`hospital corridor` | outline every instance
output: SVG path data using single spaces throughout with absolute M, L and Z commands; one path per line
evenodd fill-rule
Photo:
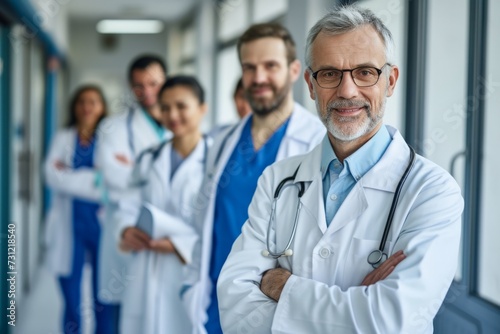
M 0 334 L 73 334 L 372 333 L 500 334 L 500 151 L 500 107 L 500 0 L 0 0 Z

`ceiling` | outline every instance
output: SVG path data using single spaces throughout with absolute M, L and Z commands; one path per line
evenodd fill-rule
M 68 5 L 68 12 L 70 19 L 94 20 L 110 18 L 111 19 L 132 19 L 149 18 L 160 19 L 166 22 L 180 19 L 186 15 L 200 0 L 104 0 L 69 0 Z

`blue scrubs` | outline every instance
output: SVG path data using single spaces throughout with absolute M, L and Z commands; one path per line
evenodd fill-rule
M 209 320 L 205 326 L 208 333 L 213 334 L 222 333 L 219 315 L 216 288 L 218 277 L 225 261 L 230 252 L 233 243 L 241 232 L 242 225 L 248 218 L 248 208 L 257 186 L 258 179 L 266 167 L 275 162 L 278 151 L 288 125 L 289 119 L 280 127 L 258 151 L 254 149 L 251 131 L 252 119 L 249 119 L 243 129 L 239 141 L 226 165 L 219 182 L 215 201 L 214 222 L 210 271 L 210 278 L 213 284 L 211 295 L 211 303 L 207 311 Z
M 73 253 L 72 270 L 70 276 L 58 277 L 62 291 L 65 303 L 63 322 L 63 329 L 64 333 L 81 333 L 81 316 L 87 314 L 92 310 L 95 315 L 96 333 L 100 334 L 109 333 L 117 333 L 118 324 L 117 322 L 119 311 L 118 306 L 105 305 L 98 302 L 97 296 L 98 288 L 97 284 L 98 252 L 100 233 L 100 226 L 97 216 L 97 212 L 100 206 L 99 204 L 75 198 L 72 202 L 73 240 Z M 95 142 L 94 138 L 87 146 L 83 146 L 77 137 L 75 146 L 76 148 L 73 161 L 73 168 L 76 169 L 83 167 L 93 167 L 93 161 Z M 81 304 L 81 286 L 83 266 L 86 260 L 86 256 L 92 267 L 92 281 L 94 304 L 91 306 Z

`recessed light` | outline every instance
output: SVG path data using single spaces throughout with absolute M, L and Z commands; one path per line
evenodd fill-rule
M 163 31 L 164 25 L 162 21 L 158 20 L 102 20 L 97 24 L 96 28 L 99 33 L 106 34 L 154 34 Z

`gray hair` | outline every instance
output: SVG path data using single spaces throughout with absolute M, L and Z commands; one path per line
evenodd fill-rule
M 330 35 L 337 35 L 349 32 L 363 25 L 371 25 L 377 31 L 385 45 L 386 62 L 390 64 L 394 64 L 394 43 L 391 32 L 377 16 L 371 10 L 364 9 L 351 5 L 346 6 L 338 7 L 328 13 L 313 26 L 310 30 L 307 38 L 305 60 L 308 67 L 312 65 L 312 59 L 311 48 L 312 44 L 320 32 L 324 32 Z

